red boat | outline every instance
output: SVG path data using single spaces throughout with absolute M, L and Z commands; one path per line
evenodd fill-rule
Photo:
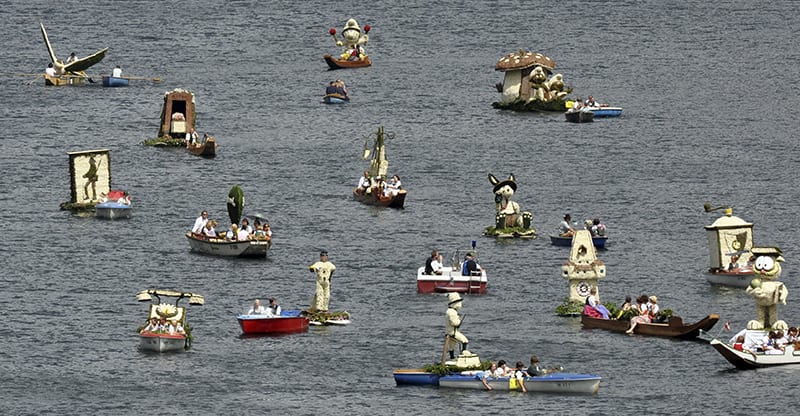
M 371 61 L 368 56 L 363 59 L 351 60 L 341 60 L 334 57 L 329 54 L 325 54 L 324 59 L 328 65 L 330 70 L 340 69 L 347 68 L 355 68 L 366 67 L 371 66 Z
M 309 321 L 305 316 L 301 316 L 301 310 L 284 310 L 279 316 L 267 315 L 248 315 L 244 314 L 236 316 L 245 335 L 262 334 L 279 334 L 303 332 L 307 331 L 309 325 Z

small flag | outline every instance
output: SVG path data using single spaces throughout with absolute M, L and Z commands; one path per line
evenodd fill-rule
M 724 326 L 724 328 L 726 332 L 730 332 L 731 330 L 730 321 L 727 321 Z

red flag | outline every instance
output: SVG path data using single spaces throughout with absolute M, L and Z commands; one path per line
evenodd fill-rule
M 724 328 L 726 332 L 730 332 L 731 328 L 730 323 L 730 321 L 727 321 L 724 326 Z

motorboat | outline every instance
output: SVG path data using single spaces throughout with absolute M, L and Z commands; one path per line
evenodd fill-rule
M 146 351 L 160 352 L 181 351 L 190 348 L 192 340 L 191 329 L 186 322 L 186 308 L 178 304 L 183 299 L 188 299 L 190 305 L 204 305 L 204 299 L 202 295 L 193 293 L 168 290 L 152 289 L 139 292 L 136 296 L 139 302 L 150 302 L 147 323 L 139 329 L 140 349 Z M 161 297 L 170 297 L 176 299 L 174 304 L 162 302 Z M 172 330 L 166 329 L 169 323 Z
M 303 332 L 308 331 L 309 319 L 303 315 L 301 310 L 283 310 L 279 315 L 265 314 L 241 314 L 236 316 L 244 335 L 265 334 L 281 334 Z

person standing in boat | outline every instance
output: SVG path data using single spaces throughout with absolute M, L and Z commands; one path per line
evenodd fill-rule
M 433 250 L 430 257 L 426 261 L 424 272 L 424 274 L 429 275 L 441 275 L 443 272 L 442 256 L 438 252 L 437 250 Z
M 202 211 L 200 216 L 196 218 L 194 225 L 191 231 L 194 234 L 201 234 L 206 225 L 208 221 L 208 215 L 207 211 Z
M 197 143 L 199 139 L 199 135 L 198 134 L 195 130 L 194 128 L 190 128 L 189 132 L 187 132 L 185 137 L 186 145 L 187 148 Z
M 455 358 L 454 354 L 455 344 L 460 342 L 462 352 L 467 351 L 468 339 L 460 331 L 460 327 L 462 323 L 463 319 L 458 313 L 462 306 L 462 298 L 458 293 L 453 292 L 448 295 L 449 304 L 446 313 L 446 333 L 450 338 L 447 346 L 451 360 Z
M 45 71 L 46 75 L 50 77 L 55 77 L 56 75 L 56 71 L 54 67 L 52 62 L 50 63 L 48 63 L 48 65 Z
M 475 256 L 474 252 L 468 252 L 462 264 L 462 276 L 470 276 L 480 274 L 482 269 L 475 260 Z
M 118 78 L 122 77 L 122 71 L 120 65 L 116 65 L 112 72 L 111 76 L 114 77 Z
M 330 281 L 336 269 L 335 265 L 328 261 L 328 256 L 327 251 L 321 251 L 319 261 L 309 266 L 309 271 L 316 273 L 316 291 L 310 308 L 312 311 L 327 312 L 329 307 L 330 295 Z

